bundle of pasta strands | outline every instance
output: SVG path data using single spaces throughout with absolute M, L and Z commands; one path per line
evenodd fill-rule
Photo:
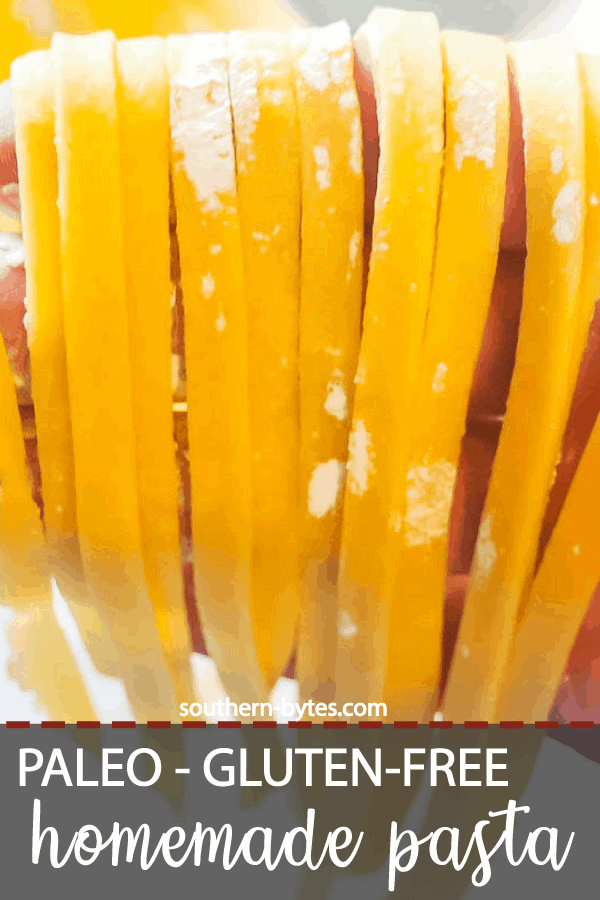
M 497 39 L 451 32 L 440 35 L 434 16 L 377 10 L 356 37 L 359 51 L 372 72 L 377 98 L 381 152 L 368 287 L 347 488 L 342 605 L 346 616 L 339 631 L 342 644 L 340 679 L 351 683 L 362 669 L 366 697 L 386 701 L 391 717 L 427 719 L 440 673 L 448 522 L 471 383 L 491 295 L 503 214 L 508 142 L 508 80 L 504 44 Z M 373 529 L 367 545 L 363 546 L 363 516 Z M 436 81 L 423 85 L 422 70 Z M 444 150 L 442 126 L 445 105 L 446 145 Z M 414 224 L 414 215 L 424 216 L 422 228 Z M 394 283 L 397 293 L 390 295 L 388 284 Z
M 496 719 L 499 695 L 520 604 L 531 586 L 542 520 L 557 461 L 579 363 L 596 295 L 593 279 L 581 277 L 584 254 L 597 252 L 596 238 L 584 230 L 585 165 L 583 99 L 577 57 L 568 38 L 564 35 L 509 46 L 524 122 L 527 211 L 527 257 L 517 353 L 508 404 L 478 538 L 474 564 L 444 707 L 444 715 L 457 719 Z M 562 559 L 560 566 L 569 566 L 571 561 Z
M 114 670 L 115 655 L 110 636 L 90 601 L 77 535 L 74 467 L 68 394 L 63 314 L 61 300 L 60 229 L 56 199 L 58 195 L 56 150 L 55 146 L 54 85 L 51 56 L 48 51 L 29 54 L 15 62 L 12 69 L 12 89 L 19 160 L 19 189 L 27 263 L 28 339 L 32 377 L 36 387 L 35 430 L 42 473 L 44 500 L 44 525 L 50 570 L 62 594 L 68 601 L 98 669 L 108 675 Z
M 294 33 L 293 37 L 265 33 L 170 39 L 175 193 L 186 322 L 186 350 L 193 533 L 198 605 L 209 645 L 231 697 L 263 697 L 289 663 L 299 631 L 299 678 L 312 696 L 321 683 L 333 683 L 333 653 L 323 654 L 323 645 L 335 649 L 336 617 L 334 575 L 328 579 L 327 560 L 336 555 L 347 440 L 348 407 L 357 350 L 360 317 L 363 192 L 358 102 L 353 82 L 351 40 L 346 24 Z M 329 599 L 327 628 L 319 618 L 319 566 Z M 228 52 L 231 113 L 227 101 L 226 47 Z
M 171 90 L 168 110 L 164 44 L 159 38 L 115 43 L 110 34 L 54 39 L 56 117 L 49 56 L 26 57 L 15 69 L 28 250 L 32 362 L 47 540 L 52 569 L 101 671 L 124 677 L 139 718 L 166 713 L 171 702 L 192 697 L 177 537 L 177 488 L 172 437 L 168 303 L 168 180 L 165 176 L 169 121 L 178 248 L 186 318 L 187 414 L 196 591 L 205 637 L 230 696 L 239 702 L 263 700 L 289 662 L 300 629 L 309 680 L 333 681 L 332 654 L 322 654 L 318 612 L 300 617 L 300 606 L 314 600 L 309 590 L 300 595 L 303 569 L 317 556 L 331 595 L 327 646 L 334 650 L 336 623 L 334 576 L 335 562 L 352 385 L 358 343 L 362 276 L 362 155 L 350 32 L 344 24 L 288 37 L 271 33 L 171 37 L 165 46 Z M 322 390 L 311 395 L 300 417 L 299 379 L 318 382 Z M 95 199 L 111 187 L 103 217 L 91 215 Z M 18 93 L 19 71 L 31 78 L 37 70 L 28 98 Z M 344 128 L 337 141 L 330 141 L 331 113 Z M 42 131 L 28 120 L 44 108 Z M 306 237 L 300 259 L 301 199 Z M 304 111 L 305 125 L 299 129 L 296 92 Z M 153 696 L 149 685 L 154 671 L 162 673 Z M 78 93 L 76 83 L 84 76 L 90 88 Z M 139 677 L 142 657 L 150 682 Z M 328 301 L 320 311 L 319 290 Z M 287 180 L 283 191 L 274 173 Z M 97 148 L 94 167 L 87 155 Z M 52 146 L 56 129 L 58 160 Z
M 439 31 L 434 15 L 378 10 L 356 38 L 357 47 L 374 77 L 380 140 L 379 167 L 373 229 L 373 239 L 356 382 L 344 506 L 339 593 L 340 612 L 339 629 L 338 688 L 344 699 L 359 697 L 365 702 L 383 699 L 391 582 L 393 578 L 395 549 L 391 547 L 392 487 L 405 454 L 405 432 L 416 386 L 415 374 L 424 332 L 433 263 L 438 199 L 443 153 L 443 78 Z
M 500 39 L 457 32 L 442 33 L 445 84 L 446 144 L 436 236 L 436 248 L 425 330 L 418 363 L 418 379 L 406 442 L 409 453 L 405 470 L 399 469 L 393 488 L 392 537 L 396 537 L 396 576 L 389 619 L 388 654 L 384 695 L 389 711 L 407 719 L 429 717 L 433 709 L 441 662 L 448 524 L 464 432 L 469 396 L 493 287 L 503 215 L 508 155 L 508 77 L 505 45 Z
M 80 593 L 111 643 L 96 654 L 97 667 L 123 678 L 137 720 L 175 717 L 177 697 L 189 697 L 193 689 L 189 668 L 190 649 L 182 588 L 177 517 L 177 485 L 172 436 L 170 326 L 168 134 L 168 97 L 163 42 L 122 43 L 116 60 L 114 37 L 102 34 L 78 38 L 56 35 L 52 49 L 55 79 L 56 156 L 43 146 L 49 182 L 34 161 L 30 178 L 26 177 L 22 194 L 31 214 L 25 217 L 28 283 L 34 295 L 32 357 L 34 403 L 39 406 L 38 445 L 46 509 L 49 547 L 58 581 L 68 600 L 73 600 L 73 579 L 65 585 L 64 572 L 78 562 L 85 581 Z M 20 160 L 38 160 L 35 129 L 31 129 L 25 99 L 16 92 Z M 146 141 L 148 183 L 139 192 L 140 147 L 132 154 L 131 122 Z M 52 165 L 57 166 L 60 221 L 35 216 L 52 202 Z M 59 261 L 51 260 L 57 283 L 50 284 L 40 249 L 48 231 L 50 246 L 59 247 Z M 57 396 L 50 395 L 44 382 L 45 371 L 51 371 Z M 44 96 L 50 87 L 41 76 L 34 87 Z M 151 361 L 139 350 L 140 344 L 153 350 Z M 16 64 L 17 84 L 20 64 L 26 72 L 28 56 Z M 131 215 L 138 202 L 142 216 Z
M 209 650 L 216 662 L 230 697 L 259 702 L 267 698 L 263 679 L 257 660 L 249 604 L 252 553 L 250 423 L 248 400 L 248 324 L 244 290 L 243 259 L 235 175 L 235 159 L 227 71 L 227 43 L 225 34 L 168 37 L 167 53 L 170 82 L 174 193 L 177 211 L 177 229 L 185 312 L 185 342 L 194 565 L 196 595 Z
M 301 698 L 386 702 L 390 718 L 428 720 L 436 708 L 441 667 L 448 524 L 473 378 L 496 274 L 505 197 L 510 110 L 507 47 L 499 38 L 439 31 L 434 15 L 376 10 L 356 37 L 356 51 L 375 88 L 380 152 L 371 254 L 361 335 L 364 192 L 361 131 L 350 34 L 345 23 L 301 31 L 187 35 L 118 42 L 109 34 L 55 38 L 52 54 L 29 55 L 15 66 L 14 77 L 28 279 L 32 379 L 44 504 L 44 536 L 23 468 L 19 491 L 33 538 L 13 539 L 10 523 L 3 537 L 7 560 L 19 560 L 17 548 L 40 546 L 35 597 L 47 592 L 46 558 L 100 669 L 123 677 L 138 719 L 173 718 L 178 702 L 194 700 L 178 519 L 191 519 L 195 596 L 206 641 L 227 693 L 236 703 L 264 702 L 295 651 Z M 584 187 L 597 197 L 597 96 L 594 60 L 577 58 L 566 37 L 508 47 L 526 128 L 528 255 L 517 361 L 443 714 L 457 720 L 507 716 L 522 672 L 531 685 L 517 713 L 527 719 L 549 702 L 526 657 L 531 636 L 554 685 L 597 576 L 592 540 L 580 534 L 588 492 L 594 497 L 595 437 L 591 441 L 537 574 L 535 568 L 540 530 L 598 283 L 598 213 L 592 205 L 583 217 Z M 173 436 L 170 258 L 178 260 L 185 317 L 186 402 L 177 407 L 190 470 L 178 476 Z M 14 447 L 24 445 L 17 420 Z M 5 581 L 20 586 L 8 565 Z

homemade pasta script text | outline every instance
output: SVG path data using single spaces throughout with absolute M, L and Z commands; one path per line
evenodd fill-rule
M 72 836 L 59 835 L 58 829 L 49 823 L 47 810 L 42 821 L 42 805 L 39 798 L 33 799 L 31 847 L 31 864 L 49 861 L 53 868 L 61 868 L 70 862 L 89 867 L 102 853 L 109 854 L 114 867 L 123 862 L 148 870 L 159 859 L 174 869 L 188 862 L 196 866 L 209 863 L 231 870 L 239 861 L 273 871 L 281 863 L 316 870 L 326 861 L 341 869 L 349 866 L 358 854 L 365 834 L 342 825 L 328 832 L 326 839 L 315 842 L 315 808 L 307 809 L 306 823 L 277 836 L 272 828 L 257 826 L 237 835 L 231 824 L 223 824 L 219 830 L 197 821 L 191 833 L 177 825 L 154 837 L 148 824 L 140 824 L 137 830 L 115 821 L 108 835 L 91 823 L 82 825 Z M 558 872 L 566 862 L 576 833 L 559 837 L 558 828 L 542 826 L 532 831 L 515 846 L 514 832 L 517 816 L 527 815 L 531 810 L 511 799 L 505 809 L 488 812 L 489 818 L 478 820 L 466 844 L 460 828 L 447 824 L 420 838 L 412 829 L 401 830 L 398 821 L 390 824 L 388 866 L 388 890 L 394 892 L 398 875 L 413 869 L 422 853 L 438 866 L 450 865 L 457 871 L 473 864 L 471 879 L 474 886 L 485 886 L 492 877 L 491 860 L 502 848 L 510 865 L 517 866 L 527 859 L 537 866 L 549 865 Z M 24 787 L 36 777 L 36 788 L 48 787 L 51 779 L 61 779 L 66 787 L 124 787 L 126 777 L 132 785 L 146 789 L 157 782 L 162 772 L 162 760 L 154 749 L 142 747 L 132 752 L 124 762 L 122 748 L 103 748 L 101 781 L 86 778 L 81 747 L 75 753 L 74 778 L 61 749 L 54 748 L 45 762 L 43 753 L 34 747 L 20 749 L 19 786 Z M 410 786 L 412 772 L 425 771 L 425 748 L 403 748 L 403 768 L 382 768 L 381 749 L 376 748 L 371 761 L 357 748 L 315 748 L 287 748 L 285 777 L 276 781 L 271 774 L 269 747 L 263 750 L 264 776 L 267 783 L 277 788 L 289 783 L 298 757 L 306 786 L 313 786 L 313 758 L 325 757 L 325 787 L 347 787 L 349 778 L 337 777 L 344 769 L 355 787 L 364 777 L 378 787 L 384 775 L 403 775 L 403 785 Z M 508 768 L 496 758 L 507 753 L 506 748 L 487 748 L 483 760 L 478 761 L 479 748 L 460 748 L 458 766 L 454 772 L 455 754 L 446 748 L 429 749 L 429 781 L 435 787 L 441 774 L 449 786 L 482 787 L 507 787 L 509 782 L 495 778 L 495 771 Z M 204 758 L 203 775 L 210 784 L 219 787 L 263 785 L 262 780 L 248 778 L 247 750 L 240 748 L 238 765 L 223 765 L 236 755 L 230 747 L 212 749 Z M 487 843 L 485 829 L 493 819 L 504 817 L 504 830 L 495 844 Z M 145 755 L 153 764 L 145 781 L 135 773 L 135 760 Z M 189 776 L 189 768 L 176 771 Z M 349 755 L 350 765 L 340 760 Z

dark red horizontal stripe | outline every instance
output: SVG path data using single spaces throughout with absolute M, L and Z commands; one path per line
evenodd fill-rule
M 32 724 L 26 720 L 7 720 L 4 724 L 7 729 L 28 729 Z M 574 720 L 567 724 L 573 729 L 594 729 L 595 723 L 590 720 Z M 207 727 L 206 720 L 181 722 L 182 729 L 203 729 Z M 464 727 L 468 729 L 487 729 L 490 724 L 486 721 L 464 721 Z M 358 721 L 358 727 L 364 729 L 376 729 L 384 727 L 382 721 Z M 103 723 L 95 721 L 77 721 L 76 727 L 82 729 L 99 729 Z M 394 728 L 405 729 L 418 729 L 418 721 L 394 721 Z M 521 729 L 525 724 L 521 721 L 500 721 L 499 727 L 505 729 Z M 147 721 L 147 727 L 155 729 L 167 729 L 171 727 L 171 721 Z M 113 721 L 111 727 L 119 729 L 136 728 L 136 721 Z M 306 729 L 312 727 L 312 721 L 288 721 L 288 728 Z M 555 729 L 559 727 L 558 721 L 535 721 L 535 728 Z M 52 728 L 64 728 L 67 724 L 63 721 L 43 721 L 40 726 L 45 729 Z M 252 723 L 254 728 L 276 728 L 278 723 L 271 721 L 257 721 Z M 453 728 L 453 722 L 444 721 L 430 721 L 429 728 Z M 325 721 L 324 728 L 347 728 L 347 722 Z M 220 721 L 217 725 L 222 728 L 241 728 L 241 722 Z

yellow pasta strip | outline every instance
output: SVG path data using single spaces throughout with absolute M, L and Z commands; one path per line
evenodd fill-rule
M 577 53 L 584 106 L 585 136 L 585 192 L 580 199 L 585 210 L 584 223 L 584 250 L 574 328 L 575 349 L 570 360 L 569 383 L 571 392 L 575 387 L 582 355 L 588 339 L 589 328 L 600 292 L 600 56 L 595 54 Z
M 541 522 L 559 452 L 571 398 L 573 359 L 583 345 L 578 329 L 586 329 L 590 318 L 580 316 L 578 308 L 583 243 L 582 206 L 585 195 L 583 108 L 576 56 L 568 36 L 557 35 L 542 40 L 509 45 L 524 120 L 527 209 L 527 258 L 517 354 L 507 409 L 478 538 L 473 569 L 446 698 L 445 715 L 454 720 L 475 719 L 495 720 L 498 693 L 513 633 L 519 603 L 534 566 Z
M 182 579 L 178 510 L 178 474 L 175 459 L 172 401 L 171 306 L 169 212 L 169 98 L 164 39 L 142 38 L 117 43 L 117 80 L 121 171 L 124 218 L 125 281 L 130 333 L 133 415 L 136 446 L 137 483 L 143 556 L 147 582 L 166 659 L 174 681 L 178 702 L 191 702 L 194 692 L 190 662 L 191 646 Z
M 397 549 L 394 532 L 397 524 L 391 495 L 395 479 L 405 464 L 407 427 L 413 402 L 430 292 L 441 168 L 443 156 L 443 79 L 439 32 L 435 15 L 376 9 L 355 38 L 359 55 L 372 73 L 375 85 L 380 138 L 379 171 L 373 230 L 373 242 L 356 385 L 345 498 L 340 581 L 340 645 L 339 688 L 344 695 L 381 700 L 384 686 L 388 612 Z
M 272 687 L 290 659 L 294 644 L 299 601 L 298 536 L 298 328 L 300 245 L 300 169 L 297 115 L 288 36 L 272 32 L 235 32 L 228 37 L 229 79 L 235 137 L 238 194 L 248 312 L 249 342 L 249 402 L 252 474 L 252 560 L 250 602 L 259 662 L 268 686 Z
M 505 43 L 499 38 L 449 31 L 441 35 L 445 75 L 446 145 L 432 287 L 414 408 L 408 421 L 410 454 L 406 471 L 398 470 L 393 499 L 398 503 L 396 529 L 397 579 L 390 616 L 385 699 L 390 717 L 418 720 L 427 714 L 440 676 L 448 525 L 470 391 L 493 286 L 504 207 L 508 152 L 508 76 Z
M 192 523 L 196 594 L 207 644 L 230 697 L 239 701 L 265 700 L 265 691 L 257 660 L 248 600 L 252 543 L 251 520 L 251 464 L 248 402 L 247 323 L 242 247 L 237 204 L 233 134 L 228 90 L 226 36 L 221 34 L 168 37 L 167 54 L 171 95 L 171 128 L 173 176 L 184 303 L 189 447 L 192 497 Z
M 572 646 L 600 576 L 600 557 L 597 544 L 597 511 L 600 504 L 600 419 L 594 428 L 526 601 L 518 622 L 498 700 L 498 719 L 545 720 L 550 712 Z M 586 212 L 584 236 L 584 254 L 578 304 L 578 310 L 585 323 L 600 292 L 600 134 L 600 57 L 581 53 L 579 57 L 585 106 L 586 140 Z M 579 335 L 585 337 L 586 331 L 584 326 Z
M 101 615 L 121 653 L 120 672 L 130 693 L 131 703 L 137 719 L 172 718 L 176 706 L 145 584 L 139 519 L 131 377 L 128 313 L 126 303 L 123 226 L 116 91 L 114 36 L 106 32 L 87 36 L 54 35 L 52 46 L 56 76 L 56 134 L 59 182 L 64 323 L 75 470 L 78 533 L 86 575 Z
M 83 601 L 87 596 L 77 534 L 75 489 L 61 293 L 59 216 L 56 201 L 58 194 L 56 150 L 54 144 L 54 103 L 53 74 L 50 51 L 38 51 L 20 58 L 13 64 L 11 81 L 19 165 L 19 182 L 27 271 L 28 336 L 35 407 L 37 440 L 43 486 L 45 530 L 59 587 L 64 594 Z
M 300 622 L 298 672 L 301 692 L 316 699 L 333 699 L 337 614 L 335 569 L 339 552 L 343 489 L 353 389 L 359 343 L 362 291 L 364 192 L 361 121 L 353 73 L 352 39 L 346 22 L 339 22 L 327 27 L 294 32 L 293 43 L 302 153 L 301 287 L 299 349 L 300 419 L 300 549 L 303 578 L 302 618 Z
M 19 189 L 27 272 L 28 335 L 36 422 L 37 445 L 43 486 L 45 531 L 51 571 L 62 594 L 68 601 L 98 669 L 106 674 L 113 674 L 116 655 L 111 639 L 96 610 L 90 603 L 77 536 L 75 486 L 61 290 L 59 215 L 56 202 L 58 194 L 56 149 L 54 142 L 54 76 L 49 51 L 38 51 L 20 58 L 13 64 L 11 81 L 19 171 Z

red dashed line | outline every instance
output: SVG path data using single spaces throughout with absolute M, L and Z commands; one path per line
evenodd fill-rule
M 596 723 L 591 720 L 575 720 L 565 724 L 574 729 L 593 729 Z M 4 724 L 7 729 L 27 729 L 31 727 L 31 722 L 24 720 L 7 720 Z M 362 720 L 357 723 L 360 729 L 381 729 L 384 723 L 380 721 Z M 556 721 L 537 721 L 528 725 L 541 729 L 557 729 L 560 723 Z M 99 721 L 76 721 L 76 727 L 82 729 L 98 729 L 104 724 Z M 490 723 L 486 721 L 464 721 L 464 729 L 487 729 Z M 503 729 L 521 729 L 525 727 L 525 723 L 521 721 L 502 721 L 497 724 Z M 116 729 L 135 729 L 138 723 L 134 721 L 112 721 L 111 726 Z M 394 721 L 393 726 L 398 729 L 417 729 L 420 724 L 416 721 Z M 187 729 L 206 729 L 207 721 L 199 721 L 181 722 L 181 727 Z M 147 721 L 146 726 L 153 729 L 171 729 L 172 723 L 167 721 Z M 301 721 L 288 721 L 287 728 L 306 729 L 312 727 L 312 721 L 303 720 Z M 455 724 L 450 721 L 429 721 L 429 728 L 450 729 Z M 48 729 L 66 727 L 66 721 L 42 721 L 41 728 Z M 252 726 L 259 729 L 264 728 L 269 729 L 276 728 L 278 723 L 271 721 L 253 721 Z M 323 728 L 347 728 L 347 721 L 323 721 Z M 238 721 L 221 721 L 217 723 L 219 728 L 242 728 L 242 723 Z

